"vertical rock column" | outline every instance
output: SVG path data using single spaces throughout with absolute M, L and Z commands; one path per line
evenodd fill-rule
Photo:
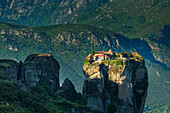
M 83 66 L 83 71 L 86 78 L 84 84 L 83 91 L 83 95 L 88 98 L 87 99 L 88 101 L 87 106 L 92 110 L 98 112 L 107 113 L 111 111 L 113 112 L 122 113 L 142 113 L 147 95 L 148 81 L 148 74 L 146 66 L 145 68 L 145 63 L 142 57 L 140 59 L 135 57 L 131 57 L 129 58 L 119 59 L 125 63 L 119 64 L 113 63 L 95 62 L 87 64 Z M 113 61 L 117 62 L 117 59 Z
M 21 80 L 23 82 L 28 86 L 43 85 L 48 85 L 55 90 L 57 90 L 59 86 L 59 72 L 60 66 L 58 62 L 54 59 L 52 55 L 48 54 L 31 54 L 33 55 L 29 55 L 23 63 L 22 65 Z

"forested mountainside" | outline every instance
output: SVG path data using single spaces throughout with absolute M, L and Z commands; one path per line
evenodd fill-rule
M 170 17 L 170 1 L 168 0 L 140 0 L 136 1 L 132 0 L 115 0 L 115 1 L 108 3 L 107 3 L 100 7 L 95 10 L 90 11 L 79 16 L 71 22 L 77 23 L 81 23 L 91 25 L 102 28 L 108 29 L 115 32 L 122 34 L 127 37 L 130 38 L 138 38 L 144 36 L 148 34 L 159 34 L 164 25 L 169 25 L 170 22 L 168 18 Z
M 4 0 L 0 5 L 0 21 L 9 22 L 13 22 L 19 24 L 30 26 L 50 25 L 66 23 L 72 22 L 73 23 L 81 23 L 91 25 L 102 28 L 108 29 L 115 32 L 121 33 L 129 38 L 133 38 L 148 34 L 154 33 L 158 34 L 163 25 L 169 25 L 169 12 L 170 14 L 169 0 L 140 0 L 136 1 L 132 0 L 102 0 L 61 0 L 57 1 L 53 0 L 43 0 L 39 1 L 37 0 L 27 1 L 23 0 L 22 2 L 19 0 Z
M 108 30 L 103 29 L 85 25 L 72 24 L 41 27 L 30 27 L 22 26 L 14 24 L 6 23 L 1 23 L 0 33 L 0 37 L 1 45 L 0 44 L 1 52 L 0 56 L 2 59 L 5 58 L 16 59 L 17 61 L 21 60 L 23 61 L 29 54 L 38 53 L 49 53 L 53 55 L 57 59 L 61 65 L 60 76 L 60 84 L 67 77 L 72 81 L 78 91 L 82 91 L 82 82 L 84 81 L 84 77 L 81 68 L 83 65 L 83 61 L 86 56 L 94 50 L 98 51 L 103 50 L 108 51 L 109 48 L 115 51 L 136 51 L 140 53 L 145 59 L 149 74 L 148 76 L 150 84 L 148 90 L 148 96 L 146 104 L 147 109 L 149 110 L 152 108 L 166 106 L 169 104 L 168 97 L 169 99 L 169 91 L 168 87 L 169 83 L 169 67 L 165 64 L 156 59 L 152 53 L 152 46 L 149 44 L 153 44 L 147 39 L 129 39 L 121 35 Z M 163 57 L 168 58 L 166 52 Z
M 0 6 L 0 21 L 11 22 L 24 25 L 33 26 L 48 25 L 55 24 L 66 23 L 72 20 L 79 15 L 83 13 L 97 8 L 105 3 L 109 2 L 109 0 L 30 0 L 32 1 L 24 0 L 2 0 Z

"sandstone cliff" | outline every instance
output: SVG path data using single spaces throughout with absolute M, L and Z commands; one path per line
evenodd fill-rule
M 137 52 L 132 52 L 134 53 L 127 53 L 129 57 L 120 58 L 116 57 L 111 60 L 104 60 L 100 62 L 86 63 L 83 67 L 83 71 L 86 78 L 84 84 L 83 90 L 83 94 L 88 100 L 87 106 L 92 110 L 100 112 L 108 113 L 112 112 L 123 113 L 142 113 L 146 98 L 147 94 L 148 82 L 148 77 L 147 68 L 145 67 L 145 63 L 143 59 Z

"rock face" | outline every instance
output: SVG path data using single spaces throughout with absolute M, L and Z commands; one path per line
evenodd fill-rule
M 84 84 L 83 90 L 83 94 L 88 100 L 87 107 L 88 105 L 90 109 L 94 111 L 107 113 L 111 111 L 113 112 L 122 113 L 142 113 L 143 111 L 144 106 L 147 94 L 148 82 L 148 77 L 147 68 L 145 67 L 145 63 L 143 59 L 144 58 L 137 59 L 139 58 L 122 58 L 120 61 L 120 57 L 118 62 L 118 59 L 110 61 L 104 62 L 105 61 L 97 62 L 93 62 L 92 64 L 88 64 L 84 65 L 83 70 L 84 74 L 86 78 Z M 139 53 L 134 53 L 138 54 L 139 57 Z M 120 62 L 121 61 L 121 63 L 117 63 Z
M 3 78 L 3 76 L 11 76 L 8 78 L 12 78 L 12 80 L 17 82 L 21 82 L 30 87 L 32 86 L 39 85 L 48 85 L 55 90 L 57 90 L 59 87 L 59 72 L 60 66 L 58 62 L 54 59 L 52 55 L 48 54 L 31 54 L 33 55 L 29 55 L 23 63 L 20 60 L 20 63 L 15 62 L 17 61 L 9 60 L 0 60 L 0 77 Z M 2 72 L 4 73 L 1 73 Z
M 17 81 L 18 79 L 19 69 L 19 65 L 16 61 L 7 59 L 3 59 L 1 60 L 0 61 L 0 76 L 3 77 L 5 75 L 10 76 L 10 79 L 11 77 L 13 81 Z M 1 73 L 2 72 L 4 73 Z
M 43 85 L 48 85 L 55 89 L 57 89 L 59 86 L 59 71 L 60 67 L 58 62 L 49 54 L 32 54 L 27 57 L 22 66 L 21 81 L 25 83 L 28 86 L 34 86 L 38 84 Z
M 61 90 L 59 94 L 61 96 L 67 99 L 68 100 L 73 101 L 74 102 L 77 98 L 77 93 L 74 86 L 71 81 L 70 81 L 67 77 L 62 85 Z

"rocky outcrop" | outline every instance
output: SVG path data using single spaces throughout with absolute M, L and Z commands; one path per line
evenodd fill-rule
M 83 66 L 83 71 L 86 78 L 84 84 L 83 91 L 83 95 L 88 98 L 87 99 L 88 101 L 87 105 L 91 110 L 99 112 L 108 113 L 111 111 L 113 112 L 122 113 L 142 113 L 143 111 L 144 106 L 147 94 L 148 82 L 148 75 L 144 60 L 143 60 L 140 55 L 140 61 L 138 57 L 129 58 L 125 58 L 106 61 L 96 62 L 90 63 Z
M 27 57 L 22 66 L 21 79 L 21 81 L 25 83 L 27 86 L 44 85 L 48 85 L 55 89 L 57 89 L 59 86 L 59 71 L 60 67 L 58 62 L 54 59 L 52 55 L 48 54 L 32 54 Z
M 48 85 L 55 90 L 57 90 L 59 87 L 59 72 L 60 66 L 58 62 L 54 59 L 52 55 L 48 54 L 32 54 L 31 56 L 30 54 L 22 64 L 21 60 L 18 64 L 16 61 L 12 60 L 0 60 L 0 74 L 2 79 L 5 76 L 10 76 L 11 79 L 16 82 L 21 82 L 30 87 L 32 86 L 41 85 Z
M 104 38 L 102 37 L 98 34 L 97 35 L 95 30 L 95 32 L 93 31 L 89 31 L 91 30 L 86 29 L 85 25 L 83 28 L 84 29 L 88 30 L 88 32 L 87 33 L 83 31 L 77 34 L 69 32 L 64 32 L 57 34 L 57 36 L 52 37 L 54 42 L 55 40 L 56 42 L 54 43 L 59 43 L 63 42 L 67 44 L 68 45 L 76 45 L 80 44 L 81 41 L 85 39 L 87 39 L 87 40 L 90 44 L 99 45 L 105 45 L 110 47 L 112 43 L 112 46 L 114 42 L 111 41 L 111 37 L 115 38 L 113 37 L 115 37 L 114 34 L 115 36 L 114 32 L 112 35 L 114 36 L 110 36 L 109 34 L 105 37 Z M 78 26 L 74 25 L 76 26 L 71 26 L 75 28 Z
M 64 80 L 64 82 L 61 87 L 61 89 L 58 93 L 58 94 L 66 99 L 74 102 L 75 100 L 76 102 L 77 97 L 77 93 L 74 86 L 71 81 L 67 78 Z
M 16 61 L 7 59 L 3 59 L 1 60 L 0 61 L 0 77 L 3 78 L 7 79 L 8 78 L 13 81 L 17 81 L 18 79 L 19 69 L 19 65 Z M 8 75 L 10 77 L 7 77 Z M 6 77 L 4 77 L 5 75 Z

